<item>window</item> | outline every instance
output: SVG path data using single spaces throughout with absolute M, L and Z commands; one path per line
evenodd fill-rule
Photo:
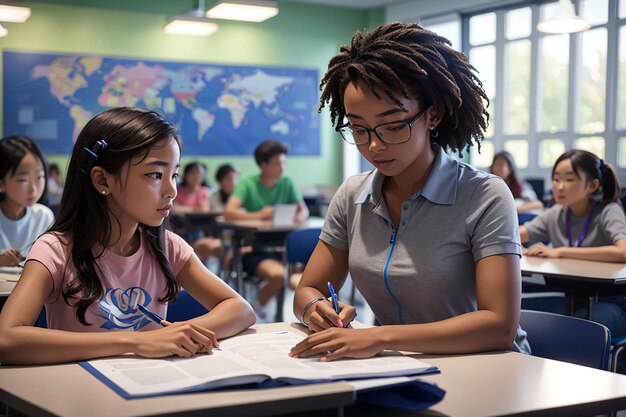
M 551 172 L 551 170 L 558 157 L 566 151 L 564 142 L 560 139 L 547 139 L 540 142 L 540 156 L 539 163 L 540 167 L 545 168 L 549 168 Z
M 524 140 L 509 140 L 504 143 L 504 149 L 513 155 L 514 155 L 517 168 L 522 169 L 527 168 L 529 163 L 529 145 L 528 141 Z
M 527 2 L 528 6 L 506 7 L 463 17 L 468 36 L 463 45 L 471 63 L 480 71 L 478 75 L 492 101 L 488 110 L 491 116 L 488 135 L 490 144 L 486 147 L 490 155 L 505 149 L 513 154 L 523 177 L 542 177 L 548 180 L 554 163 L 559 156 L 568 149 L 577 148 L 588 150 L 616 166 L 623 182 L 626 175 L 626 0 L 572 0 L 578 14 L 589 20 L 593 26 L 586 32 L 569 34 L 548 34 L 538 32 L 535 27 L 537 22 L 553 13 L 558 0 L 548 0 L 540 2 Z M 474 150 L 470 155 L 470 163 L 480 167 L 486 166 L 487 155 L 478 155 Z
M 565 131 L 567 127 L 568 97 L 569 39 L 569 35 L 546 36 L 540 40 L 540 58 L 539 91 L 540 100 L 539 119 L 539 131 L 553 133 L 559 131 Z
M 492 162 L 494 154 L 494 146 L 492 142 L 488 140 L 481 141 L 481 149 L 479 154 L 477 145 L 470 148 L 470 157 L 473 165 L 484 169 L 489 168 Z
M 603 137 L 586 137 L 577 139 L 575 144 L 575 148 L 579 149 L 586 150 L 594 154 L 603 159 L 605 158 L 605 141 Z
M 622 137 L 619 141 L 619 146 L 618 163 L 618 167 L 622 168 L 626 168 L 626 137 Z

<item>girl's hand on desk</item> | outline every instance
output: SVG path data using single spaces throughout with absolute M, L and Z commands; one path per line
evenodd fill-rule
M 23 258 L 21 257 L 20 253 L 17 249 L 9 248 L 0 254 L 0 267 L 14 267 L 19 265 Z
M 219 344 L 217 340 L 215 332 L 190 322 L 183 322 L 171 323 L 164 321 L 162 323 L 165 327 L 157 330 L 144 332 L 138 332 L 132 333 L 136 338 L 134 353 L 141 356 L 151 358 L 157 358 L 170 356 L 174 355 L 182 357 L 191 357 L 198 353 L 211 353 L 213 348 L 219 348 Z
M 383 347 L 380 340 L 374 333 L 377 329 L 350 329 L 334 327 L 309 336 L 291 349 L 289 356 L 301 358 L 322 354 L 320 361 L 330 361 L 342 358 L 366 358 L 371 357 L 382 351 Z
M 310 315 L 308 320 L 309 326 L 309 330 L 313 332 L 319 332 L 334 327 L 342 328 L 347 326 L 353 321 L 357 314 L 355 307 L 340 301 L 338 303 L 340 311 L 338 315 L 330 302 L 317 302 L 312 307 L 313 311 Z
M 549 258 L 559 258 L 560 256 L 558 248 L 553 248 L 546 245 L 542 243 L 537 243 L 526 250 L 524 253 L 525 256 L 533 256 Z

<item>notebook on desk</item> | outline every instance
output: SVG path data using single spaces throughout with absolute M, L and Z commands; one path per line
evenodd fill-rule
M 275 227 L 289 226 L 294 224 L 294 220 L 297 210 L 297 204 L 278 204 L 273 206 L 273 210 L 272 225 Z
M 349 359 L 332 362 L 321 362 L 314 358 L 295 359 L 288 356 L 289 349 L 304 338 L 292 332 L 280 331 L 237 336 L 220 342 L 220 350 L 216 350 L 210 355 L 203 354 L 190 358 L 174 358 L 150 359 L 128 356 L 93 360 L 80 363 L 83 367 L 124 398 L 132 398 L 212 390 L 217 388 L 255 384 L 261 387 L 267 386 L 296 385 L 341 380 L 413 375 L 437 372 L 437 368 L 421 361 L 395 352 L 385 352 L 370 359 Z

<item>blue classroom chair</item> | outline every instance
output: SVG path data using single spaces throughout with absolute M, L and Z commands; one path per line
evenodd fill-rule
M 520 317 L 520 325 L 527 333 L 532 352 L 532 355 L 540 357 L 562 361 L 604 370 L 608 370 L 609 360 L 609 350 L 611 343 L 611 334 L 607 327 L 599 323 L 574 317 L 538 311 L 522 310 Z
M 308 261 L 318 242 L 321 231 L 321 227 L 313 227 L 309 228 L 304 228 L 296 229 L 290 232 L 285 239 L 284 245 L 285 249 L 283 256 L 283 261 L 286 267 L 285 282 L 281 291 L 277 298 L 277 308 L 275 321 L 279 322 L 283 320 L 283 315 L 282 315 L 285 296 L 284 293 L 294 266 L 298 263 L 306 264 Z
M 205 307 L 193 298 L 188 292 L 181 288 L 175 301 L 168 304 L 168 307 L 166 316 L 166 320 L 170 322 L 186 321 L 207 313 L 208 311 Z

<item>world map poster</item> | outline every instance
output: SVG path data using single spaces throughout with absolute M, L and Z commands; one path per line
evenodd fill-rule
M 25 134 L 35 139 L 47 154 L 69 154 L 79 133 L 88 120 L 98 113 L 110 107 L 133 106 L 158 111 L 177 126 L 184 143 L 184 155 L 251 155 L 258 143 L 266 139 L 275 139 L 287 144 L 291 155 L 320 155 L 318 101 L 318 70 L 277 67 L 237 66 L 206 63 L 162 62 L 90 55 L 55 54 L 5 50 L 3 54 L 3 134 Z

